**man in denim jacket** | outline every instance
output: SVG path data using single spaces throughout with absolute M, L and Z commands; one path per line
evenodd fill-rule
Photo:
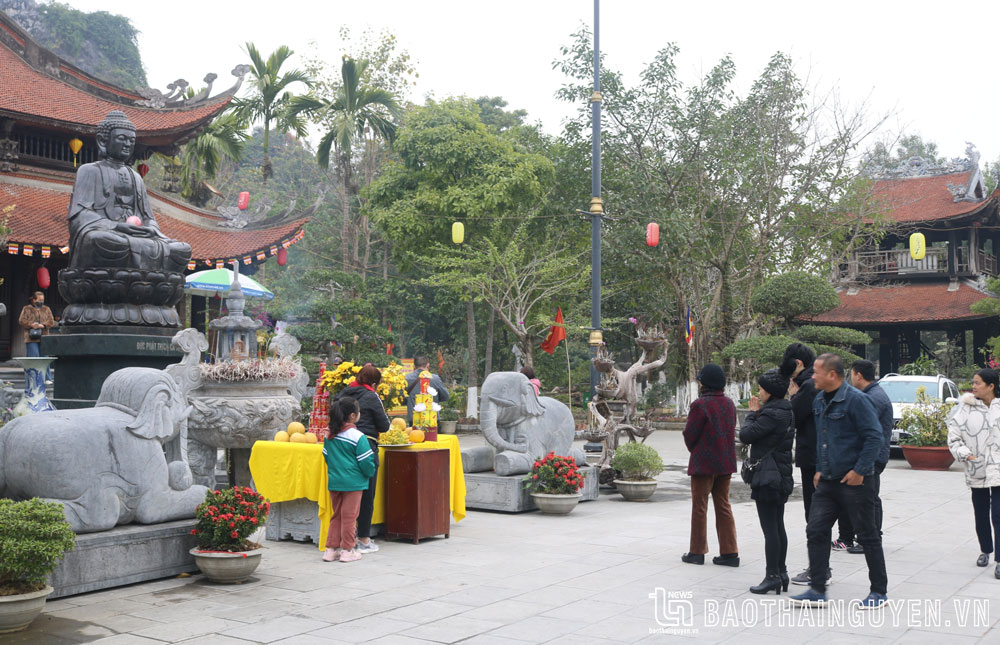
M 814 381 L 820 393 L 814 401 L 817 441 L 816 489 L 812 501 L 807 529 L 807 540 L 810 564 L 810 590 L 791 599 L 803 605 L 822 606 L 826 603 L 826 576 L 829 566 L 831 530 L 843 508 L 849 512 L 860 542 L 863 546 L 868 567 L 871 593 L 858 606 L 862 609 L 881 608 L 886 603 L 887 577 L 881 538 L 875 524 L 875 462 L 883 443 L 882 429 L 872 403 L 867 396 L 844 381 L 845 371 L 842 359 L 838 355 L 826 353 L 818 357 L 814 364 Z

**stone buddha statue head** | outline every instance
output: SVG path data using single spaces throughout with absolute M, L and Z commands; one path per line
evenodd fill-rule
M 121 110 L 114 110 L 108 113 L 97 129 L 96 140 L 100 158 L 113 160 L 122 163 L 127 163 L 135 150 L 136 132 L 136 127 Z

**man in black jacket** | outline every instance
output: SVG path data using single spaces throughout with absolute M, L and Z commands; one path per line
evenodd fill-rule
M 791 379 L 788 391 L 790 395 L 796 430 L 794 460 L 800 472 L 804 509 L 807 523 L 814 489 L 814 480 L 816 465 L 816 433 L 813 406 L 817 391 L 813 379 L 815 354 L 809 346 L 801 343 L 792 343 L 786 348 L 780 369 L 782 374 Z M 809 570 L 807 569 L 790 579 L 794 584 L 808 585 L 810 581 Z M 840 525 L 841 530 L 845 529 L 845 525 Z

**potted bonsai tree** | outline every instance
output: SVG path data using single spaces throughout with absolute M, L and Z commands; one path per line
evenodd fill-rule
M 229 489 L 208 491 L 205 501 L 196 508 L 196 527 L 191 532 L 197 536 L 198 546 L 190 550 L 196 564 L 209 581 L 225 584 L 240 583 L 247 579 L 259 565 L 263 549 L 260 544 L 249 541 L 249 536 L 264 525 L 270 505 L 260 494 L 247 487 L 234 487 Z
M 614 480 L 615 486 L 625 499 L 631 501 L 646 501 L 652 496 L 658 485 L 654 477 L 664 471 L 664 465 L 660 456 L 655 449 L 642 443 L 633 442 L 618 447 L 611 460 L 611 466 L 615 471 L 620 473 L 620 477 Z
M 551 452 L 547 455 L 535 461 L 531 470 L 523 480 L 537 506 L 543 513 L 563 515 L 570 513 L 582 497 L 580 490 L 584 484 L 584 479 L 573 459 L 569 457 L 559 456 Z
M 64 554 L 75 547 L 75 535 L 64 517 L 62 504 L 34 499 L 18 502 L 8 499 L 0 499 L 0 634 L 24 630 L 43 609 L 47 598 L 55 590 L 47 584 L 47 576 L 53 571 Z
M 922 470 L 947 470 L 953 462 L 954 458 L 947 446 L 947 418 L 952 409 L 953 405 L 929 398 L 924 387 L 920 387 L 917 391 L 915 404 L 904 411 L 898 427 L 910 435 L 901 434 L 900 442 L 905 458 L 912 468 Z

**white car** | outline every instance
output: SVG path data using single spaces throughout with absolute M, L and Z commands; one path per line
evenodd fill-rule
M 891 373 L 882 377 L 878 382 L 892 403 L 894 426 L 891 441 L 891 448 L 897 448 L 900 436 L 908 436 L 907 432 L 897 429 L 904 410 L 910 407 L 916 402 L 917 390 L 921 387 L 925 387 L 928 397 L 953 404 L 958 402 L 960 394 L 958 389 L 954 382 L 942 375 L 932 376 L 913 376 Z

